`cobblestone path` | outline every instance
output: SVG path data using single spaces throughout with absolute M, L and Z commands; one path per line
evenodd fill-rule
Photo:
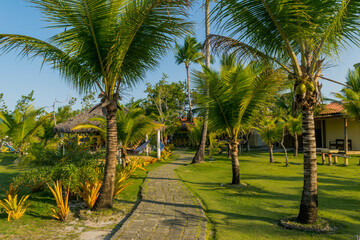
M 181 151 L 176 151 L 175 154 L 181 155 L 177 160 L 159 167 L 148 173 L 144 185 L 142 195 L 142 199 L 137 208 L 114 235 L 111 239 L 115 239 L 128 240 L 132 239 L 141 240 L 165 240 L 163 239 L 171 240 L 206 239 L 206 220 L 204 212 L 199 202 L 186 188 L 177 176 L 174 171 L 177 167 L 190 163 L 192 156 Z

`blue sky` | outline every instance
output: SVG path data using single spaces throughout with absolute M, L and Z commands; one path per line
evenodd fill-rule
M 31 61 L 17 57 L 13 52 L 5 55 L 0 55 L 0 93 L 4 93 L 4 100 L 11 110 L 21 95 L 28 94 L 31 90 L 35 89 L 35 106 L 40 107 L 44 107 L 52 105 L 55 99 L 62 101 L 69 97 L 79 97 L 76 91 L 69 86 L 58 76 L 57 72 L 46 66 L 40 69 L 41 61 L 37 60 Z M 45 40 L 52 35 L 54 30 L 44 28 L 45 24 L 41 19 L 41 16 L 38 10 L 29 6 L 27 2 L 23 0 L 0 0 L 0 33 L 12 33 L 28 35 Z M 155 83 L 161 78 L 163 72 L 169 76 L 169 81 L 182 81 L 186 78 L 184 66 L 175 65 L 173 51 L 169 51 L 167 55 L 161 60 L 158 68 L 154 71 L 148 73 L 144 82 L 138 84 L 134 89 L 125 91 L 124 101 L 128 100 L 132 97 L 138 98 L 145 97 L 144 91 L 146 82 Z M 341 82 L 345 82 L 345 77 L 349 68 L 351 68 L 355 63 L 360 62 L 360 49 L 353 47 L 342 53 L 340 59 L 329 63 L 330 68 L 324 71 L 324 76 Z M 204 13 L 200 3 L 194 5 L 191 11 L 191 20 L 195 22 L 195 30 L 198 40 L 204 41 L 203 18 Z M 323 86 L 323 95 L 330 96 L 329 92 L 338 92 L 342 87 L 322 80 Z

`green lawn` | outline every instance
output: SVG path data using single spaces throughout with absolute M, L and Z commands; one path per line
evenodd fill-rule
M 120 193 L 114 203 L 114 208 L 110 210 L 91 212 L 87 210 L 82 210 L 71 208 L 72 213 L 66 222 L 61 222 L 52 218 L 50 208 L 56 207 L 55 201 L 49 190 L 45 190 L 37 193 L 32 193 L 27 189 L 22 190 L 21 195 L 26 194 L 30 194 L 29 201 L 31 205 L 21 219 L 7 222 L 7 215 L 3 209 L 0 209 L 0 239 L 63 239 L 78 238 L 82 231 L 101 230 L 109 230 L 113 229 L 123 216 L 131 211 L 139 197 L 140 190 L 147 173 L 141 170 L 137 170 L 130 180 L 133 184 Z M 0 153 L 0 185 L 8 189 L 11 180 L 20 170 L 12 165 L 17 156 L 9 153 L 7 154 Z M 115 223 L 101 227 L 95 226 L 97 221 L 104 222 L 108 222 L 112 221 Z M 148 171 L 165 163 L 160 162 L 145 167 Z M 0 189 L 0 199 L 4 199 L 5 195 L 2 189 Z M 93 224 L 88 222 L 93 220 Z
M 318 165 L 319 216 L 330 220 L 333 226 L 339 228 L 335 234 L 314 234 L 293 230 L 283 230 L 278 224 L 279 219 L 297 215 L 300 202 L 303 180 L 303 172 L 302 155 L 297 158 L 290 156 L 290 165 L 285 168 L 284 155 L 279 153 L 275 154 L 275 163 L 270 165 L 268 153 L 246 153 L 239 157 L 240 162 L 241 180 L 248 187 L 238 187 L 227 185 L 231 180 L 231 161 L 225 157 L 216 157 L 214 162 L 207 162 L 202 164 L 183 166 L 177 170 L 178 175 L 182 178 L 186 186 L 201 199 L 206 209 L 206 214 L 212 224 L 214 232 L 213 238 L 218 239 L 348 239 L 356 239 L 356 235 L 360 235 L 360 166 L 355 165 L 359 162 L 356 158 L 350 158 L 348 167 L 342 166 L 343 160 L 339 158 L 340 164 L 331 166 Z M 319 164 L 322 160 L 318 159 Z

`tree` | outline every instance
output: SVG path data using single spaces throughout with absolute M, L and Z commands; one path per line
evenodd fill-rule
M 302 116 L 300 115 L 299 114 L 296 118 L 290 115 L 286 118 L 286 127 L 291 135 L 294 137 L 294 141 L 295 147 L 294 152 L 294 156 L 297 156 L 298 154 L 298 136 L 302 134 L 302 119 L 301 121 Z
M 82 106 L 81 111 L 92 109 L 90 108 L 94 107 L 96 99 L 95 96 L 95 92 L 91 91 L 87 92 L 83 97 L 82 96 L 81 103 Z
M 21 97 L 17 102 L 15 107 L 15 111 L 18 111 L 22 113 L 25 113 L 30 106 L 33 102 L 36 99 L 32 96 L 34 95 L 34 90 L 33 90 L 27 95 L 22 95 Z
M 145 138 L 145 135 L 150 133 L 154 128 L 154 124 L 153 120 L 149 117 L 145 115 L 145 110 L 139 107 L 140 101 L 136 101 L 126 110 L 122 105 L 120 110 L 118 110 L 116 123 L 117 127 L 117 134 L 118 142 L 121 148 L 121 155 L 123 166 L 124 168 L 128 160 L 127 155 L 127 148 L 138 143 Z M 100 123 L 97 125 L 91 123 L 81 124 L 74 127 L 73 130 L 80 129 L 94 129 L 100 132 L 101 135 L 106 136 L 107 123 L 105 118 L 101 116 L 98 117 L 90 118 L 89 121 L 94 121 Z
M 60 32 L 46 41 L 27 36 L 11 34 L 0 34 L 0 48 L 6 53 L 15 49 L 19 49 L 19 55 L 31 58 L 41 57 L 44 63 L 52 65 L 68 83 L 78 89 L 80 93 L 96 89 L 100 92 L 102 106 L 106 109 L 107 129 L 107 140 L 106 159 L 103 183 L 100 190 L 100 194 L 95 205 L 96 209 L 112 207 L 116 165 L 117 161 L 117 137 L 116 122 L 117 102 L 120 98 L 120 88 L 126 85 L 131 86 L 143 79 L 147 71 L 155 68 L 160 57 L 166 52 L 174 38 L 188 34 L 190 25 L 186 20 L 187 14 L 185 10 L 189 5 L 190 1 L 144 0 L 129 1 L 99 0 L 49 0 L 45 1 L 37 0 L 29 0 L 44 14 L 44 18 L 52 28 L 60 29 Z
M 0 112 L 8 113 L 8 110 L 4 100 L 3 99 L 3 93 L 0 93 Z
M 205 158 L 205 150 L 207 137 L 208 125 L 208 110 L 206 105 L 205 108 L 205 114 L 203 124 L 202 133 L 199 147 L 192 161 L 192 164 L 199 163 L 203 163 Z M 210 44 L 209 40 L 210 34 L 210 0 L 204 0 L 205 12 L 205 59 L 206 67 L 210 69 L 211 60 L 210 49 Z M 208 91 L 208 86 L 206 83 L 205 89 L 206 87 L 206 91 Z
M 238 138 L 242 125 L 252 123 L 258 119 L 262 110 L 267 106 L 269 101 L 279 89 L 278 81 L 274 72 L 267 68 L 253 64 L 246 66 L 235 62 L 233 56 L 223 56 L 221 64 L 221 71 L 217 72 L 204 67 L 203 72 L 195 72 L 195 79 L 199 93 L 201 97 L 199 102 L 203 107 L 208 106 L 209 112 L 209 124 L 220 131 L 225 132 L 230 142 L 229 145 L 231 153 L 233 178 L 232 179 L 232 184 L 240 184 L 240 174 L 238 156 Z M 207 83 L 209 87 L 209 92 L 207 93 L 206 87 Z
M 281 140 L 283 135 L 284 122 L 282 121 L 278 121 L 278 119 L 277 118 L 265 117 L 260 125 L 259 133 L 262 139 L 265 143 L 265 144 L 269 146 L 269 149 L 270 163 L 274 163 L 273 152 L 273 145 Z
M 294 84 L 295 100 L 296 104 L 302 112 L 303 126 L 304 170 L 304 181 L 302 197 L 298 219 L 299 223 L 311 224 L 317 221 L 318 204 L 316 150 L 314 119 L 314 110 L 320 99 L 320 86 L 319 82 L 324 65 L 325 56 L 337 57 L 339 53 L 349 42 L 359 44 L 359 22 L 360 2 L 355 0 L 330 1 L 326 0 L 286 1 L 278 0 L 274 1 L 262 0 L 225 0 L 218 3 L 216 8 L 217 12 L 214 16 L 222 30 L 237 39 L 223 36 L 212 36 L 212 43 L 214 48 L 224 51 L 236 52 L 237 56 L 262 59 L 276 64 L 288 72 L 289 77 Z
M 176 42 L 175 46 L 176 50 L 175 59 L 177 64 L 184 64 L 186 69 L 187 79 L 188 98 L 189 106 L 189 119 L 192 124 L 193 122 L 193 117 L 191 99 L 190 83 L 189 68 L 191 63 L 197 63 L 201 62 L 204 58 L 204 57 L 201 51 L 202 47 L 202 45 L 196 41 L 196 38 L 189 36 L 187 36 L 184 40 L 184 44 L 180 47 Z
M 341 100 L 344 107 L 344 114 L 348 117 L 354 120 L 360 120 L 360 65 L 353 70 L 351 72 L 350 69 L 346 78 L 346 85 L 349 87 L 341 89 L 341 93 L 336 93 L 335 96 Z
M 8 136 L 13 143 L 15 149 L 16 148 L 19 154 L 19 157 L 22 157 L 27 148 L 34 140 L 35 135 L 37 134 L 42 126 L 46 120 L 51 115 L 41 116 L 43 109 L 35 109 L 31 106 L 29 106 L 24 113 L 19 109 L 15 110 L 14 114 L 4 113 L 0 113 L 0 129 L 2 129 L 2 133 Z

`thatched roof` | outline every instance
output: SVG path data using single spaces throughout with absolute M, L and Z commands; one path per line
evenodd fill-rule
M 80 124 L 83 124 L 90 123 L 100 127 L 100 123 L 93 121 L 88 121 L 88 119 L 99 116 L 101 116 L 105 117 L 105 115 L 102 107 L 100 103 L 94 107 L 88 110 L 84 111 L 70 119 L 62 123 L 57 124 L 54 128 L 54 132 L 57 133 L 99 133 L 97 130 L 93 129 L 83 129 L 73 130 L 74 127 Z
M 84 111 L 70 119 L 62 123 L 57 124 L 57 125 L 58 126 L 54 127 L 54 132 L 57 133 L 100 133 L 97 130 L 88 128 L 73 130 L 74 127 L 80 124 L 83 124 L 90 123 L 99 127 L 101 127 L 99 123 L 94 121 L 88 121 L 88 119 L 95 117 L 101 116 L 106 117 L 102 107 L 101 104 L 99 104 L 88 110 Z M 154 120 L 155 128 L 155 130 L 158 130 L 166 128 L 165 126 L 158 122 Z

